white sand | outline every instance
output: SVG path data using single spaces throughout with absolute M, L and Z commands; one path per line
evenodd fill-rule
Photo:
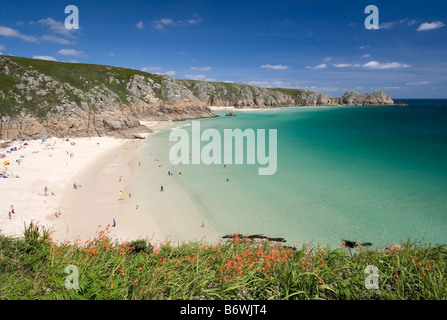
M 113 149 L 123 145 L 125 141 L 113 138 L 77 138 L 66 141 L 62 139 L 52 138 L 43 143 L 41 140 L 19 141 L 12 142 L 8 148 L 0 149 L 0 153 L 6 154 L 5 158 L 1 159 L 1 163 L 8 160 L 11 164 L 7 168 L 0 164 L 1 170 L 9 174 L 18 175 L 20 178 L 0 178 L 0 230 L 3 234 L 11 236 L 22 236 L 24 228 L 24 224 L 32 221 L 39 222 L 40 225 L 49 227 L 53 225 L 66 214 L 60 204 L 63 190 L 69 185 L 73 185 L 75 175 L 91 164 L 94 159 Z M 8 213 L 12 204 L 16 213 L 9 220 Z M 17 147 L 18 151 L 6 153 L 8 149 Z M 54 213 L 61 209 L 61 216 L 56 218 Z M 44 189 L 45 185 L 48 189 L 46 197 Z M 22 159 L 20 166 L 15 160 Z M 23 145 L 28 142 L 28 146 Z M 76 182 L 82 184 L 80 180 Z
M 277 109 L 279 109 L 279 107 L 253 108 L 242 108 L 228 107 L 210 106 L 212 107 L 208 107 L 213 111 L 230 111 L 235 113 L 238 112 L 256 112 L 271 111 Z
M 209 242 L 218 241 L 218 233 L 208 224 L 202 229 L 203 218 L 198 208 L 189 195 L 166 174 L 168 164 L 161 170 L 153 159 L 141 159 L 138 155 L 143 143 L 150 143 L 150 134 L 144 140 L 126 140 L 102 137 L 88 138 L 76 138 L 68 140 L 52 138 L 43 143 L 39 140 L 12 143 L 8 148 L 18 147 L 18 151 L 11 152 L 0 162 L 9 161 L 7 173 L 20 176 L 17 178 L 0 179 L 0 233 L 10 236 L 22 236 L 25 224 L 34 221 L 53 230 L 52 238 L 56 241 L 74 242 L 77 238 L 83 241 L 94 238 L 98 230 L 104 230 L 108 224 L 112 225 L 114 217 L 117 225 L 111 229 L 110 237 L 121 242 L 138 239 L 145 239 L 155 244 L 167 241 L 180 243 L 199 240 Z M 149 172 L 151 181 L 140 190 L 132 190 L 132 182 L 139 170 Z M 176 124 L 171 122 L 154 121 L 142 123 L 156 132 L 170 128 Z M 9 220 L 8 213 L 12 204 L 16 212 Z M 144 204 L 141 198 L 151 199 L 149 206 Z M 160 185 L 166 185 L 166 192 L 159 192 Z M 23 160 L 19 166 L 16 160 L 22 156 Z M 47 197 L 44 194 L 44 186 L 48 187 Z M 54 213 L 60 210 L 61 215 L 57 218 Z M 78 184 L 78 189 L 73 189 L 73 183 Z M 5 153 L 6 149 L 0 149 L 0 153 Z M 120 190 L 126 194 L 121 196 Z M 142 160 L 142 166 L 137 164 Z M 24 142 L 30 144 L 25 147 Z

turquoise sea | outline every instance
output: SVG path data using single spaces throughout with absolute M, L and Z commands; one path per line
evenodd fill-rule
M 214 128 L 223 133 L 223 129 L 277 129 L 277 172 L 271 176 L 258 176 L 258 165 L 176 165 L 175 172 L 182 171 L 182 175 L 173 177 L 187 192 L 201 210 L 206 223 L 211 224 L 223 235 L 232 233 L 255 234 L 285 238 L 288 245 L 298 245 L 313 240 L 316 244 L 338 247 L 343 239 L 362 242 L 371 242 L 376 248 L 410 239 L 427 244 L 447 243 L 447 100 L 403 100 L 409 107 L 317 107 L 281 108 L 250 112 L 237 112 L 237 117 L 225 117 L 225 111 L 215 113 L 221 117 L 200 120 L 201 129 Z M 168 142 L 170 129 L 151 137 L 150 147 L 159 151 L 158 157 L 166 161 L 172 142 Z M 174 124 L 190 132 L 192 121 L 184 121 Z

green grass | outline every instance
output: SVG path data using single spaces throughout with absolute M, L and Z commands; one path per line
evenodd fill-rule
M 4 65 L 9 67 L 9 75 L 4 74 L 0 74 L 0 109 L 2 115 L 16 116 L 23 110 L 32 114 L 40 118 L 44 118 L 48 112 L 52 112 L 52 107 L 60 105 L 60 95 L 56 94 L 53 89 L 48 89 L 43 82 L 39 88 L 40 89 L 48 90 L 48 94 L 44 96 L 39 96 L 34 93 L 30 95 L 34 98 L 30 101 L 18 106 L 15 100 L 12 96 L 12 92 L 24 99 L 23 93 L 15 86 L 20 83 L 20 79 L 17 75 L 21 76 L 27 72 L 29 77 L 33 74 L 29 71 L 35 71 L 46 76 L 49 76 L 60 83 L 65 83 L 80 90 L 85 93 L 92 91 L 96 86 L 100 88 L 104 87 L 109 89 L 118 95 L 121 104 L 125 105 L 129 104 L 126 97 L 131 94 L 127 89 L 127 84 L 131 78 L 137 75 L 152 79 L 155 83 L 161 84 L 162 80 L 162 76 L 131 69 L 125 68 L 100 65 L 75 63 L 67 63 L 24 58 L 20 57 L 9 57 L 1 56 L 5 60 L 0 62 L 0 70 Z M 66 88 L 65 92 L 70 101 L 75 102 L 79 107 L 81 102 L 81 98 Z M 164 100 L 161 90 L 154 90 L 157 97 Z M 95 106 L 91 105 L 90 101 L 85 101 L 93 111 Z M 112 78 L 121 82 L 108 81 Z M 6 95 L 4 100 L 2 92 Z
M 431 246 L 422 246 L 412 242 L 406 242 L 397 250 L 381 251 L 377 250 L 341 248 L 333 249 L 317 247 L 311 242 L 300 249 L 272 247 L 268 242 L 256 245 L 245 239 L 234 237 L 228 241 L 211 244 L 193 242 L 174 247 L 167 242 L 155 248 L 142 240 L 121 244 L 113 241 L 108 237 L 109 227 L 100 231 L 92 241 L 60 244 L 53 243 L 47 230 L 32 223 L 25 227 L 24 238 L 16 239 L 0 236 L 0 299 L 64 299 L 139 300 L 146 299 L 157 300 L 166 299 L 189 300 L 203 299 L 210 300 L 252 299 L 256 300 L 321 299 L 334 300 L 381 299 L 398 300 L 402 299 L 443 300 L 447 298 L 446 264 L 447 249 L 445 245 Z M 378 289 L 366 289 L 365 284 L 366 274 L 365 269 L 369 264 L 378 267 Z M 64 270 L 69 266 L 75 266 L 78 273 L 78 288 L 72 283 L 73 269 Z

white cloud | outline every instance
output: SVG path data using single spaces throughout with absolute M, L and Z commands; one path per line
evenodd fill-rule
M 213 68 L 209 66 L 207 67 L 193 67 L 189 68 L 192 70 L 203 71 L 211 71 L 212 69 Z
M 42 40 L 50 42 L 53 42 L 59 44 L 64 44 L 62 45 L 68 44 L 72 44 L 72 42 L 64 38 L 59 37 L 54 35 L 44 35 L 43 37 L 42 35 Z
M 411 26 L 417 23 L 417 21 L 413 19 L 414 20 L 411 20 L 407 18 L 403 19 L 402 20 L 401 18 L 400 23 L 405 23 L 406 21 L 407 26 Z
M 365 46 L 360 46 L 359 49 L 362 50 L 363 50 L 370 47 L 370 45 L 363 45 Z
M 170 18 L 164 18 L 162 19 L 153 21 L 152 26 L 153 24 L 153 28 L 160 30 L 161 30 L 166 26 L 174 25 L 174 21 Z
M 111 51 L 108 55 L 108 56 L 113 58 L 114 56 L 115 58 L 115 54 L 112 52 Z
M 327 64 L 323 63 L 313 67 L 309 66 L 306 66 L 306 69 L 317 70 L 326 69 L 328 67 Z
M 170 76 L 172 76 L 176 75 L 176 72 L 175 71 L 167 71 L 163 74 Z
M 67 56 L 75 56 L 80 57 L 85 56 L 85 53 L 83 51 L 72 49 L 62 49 L 57 53 L 59 54 Z
M 46 56 L 37 55 L 33 56 L 33 59 L 45 60 L 50 61 L 57 61 L 57 59 L 55 57 L 51 56 Z
M 364 54 L 366 55 L 362 55 L 361 58 L 368 58 L 372 56 L 369 54 Z
M 426 31 L 438 29 L 444 27 L 445 25 L 444 23 L 440 21 L 435 21 L 437 22 L 427 23 L 429 22 L 423 23 L 418 27 L 417 31 Z
M 388 90 L 397 90 L 401 89 L 401 87 L 395 86 L 387 86 L 383 89 Z
M 323 63 L 324 61 L 325 63 L 331 61 L 332 59 L 332 57 L 326 57 L 323 59 Z
M 144 67 L 140 70 L 146 72 L 156 71 L 160 71 L 163 69 L 159 67 Z
M 212 82 L 216 82 L 218 80 L 215 78 L 210 78 L 203 74 L 187 74 L 183 76 L 185 77 L 184 78 L 191 80 L 208 81 Z
M 175 21 L 171 18 L 165 18 L 157 20 L 154 20 L 152 23 L 153 28 L 160 30 L 163 30 L 165 27 L 170 26 L 180 26 L 191 25 L 195 25 L 199 24 L 202 20 L 202 19 L 196 16 L 195 18 L 189 19 L 179 20 Z
M 21 34 L 19 31 L 8 27 L 0 26 L 0 35 L 2 36 L 9 37 L 13 37 L 21 39 L 28 42 L 34 42 L 36 43 L 40 41 L 35 37 L 33 36 L 25 35 Z
M 159 72 L 163 69 L 160 67 L 157 66 L 153 67 L 144 67 L 140 70 L 144 72 L 152 73 L 160 75 L 165 75 L 172 76 L 176 75 L 176 71 L 171 70 L 164 72 Z
M 416 82 L 408 82 L 404 84 L 410 86 L 414 86 L 425 85 L 432 84 L 432 82 L 428 81 L 420 81 Z
M 48 26 L 50 31 L 57 34 L 72 37 L 74 36 L 74 31 L 77 29 L 70 29 L 70 30 L 66 28 L 64 23 L 60 21 L 57 21 L 52 18 L 48 18 L 39 20 L 38 23 L 45 26 Z
M 359 64 L 353 64 L 345 63 L 341 63 L 339 64 L 333 64 L 332 66 L 336 68 L 347 68 L 351 67 L 352 68 L 357 68 L 362 66 Z
M 289 69 L 289 66 L 281 65 L 275 65 L 265 64 L 267 65 L 263 65 L 259 68 L 263 69 L 280 70 L 284 70 Z
M 139 21 L 136 25 L 138 29 L 144 29 L 144 22 L 143 21 Z
M 382 23 L 379 25 L 379 29 L 389 29 L 395 26 L 398 22 L 384 22 L 386 23 Z
M 333 64 L 333 67 L 340 68 L 344 68 L 353 67 L 353 65 L 352 64 L 342 63 L 340 64 Z
M 193 80 L 197 80 L 204 81 L 206 79 L 206 75 L 202 74 L 198 74 L 194 75 L 190 74 L 186 74 L 184 77 L 187 79 Z
M 201 19 L 199 18 L 195 18 L 197 19 L 190 19 L 186 21 L 188 22 L 186 23 L 195 25 L 201 22 Z
M 418 22 L 416 20 L 412 20 L 408 18 L 405 18 L 398 21 L 387 22 L 380 24 L 379 28 L 382 29 L 388 29 L 392 28 L 397 25 L 406 24 L 407 26 L 411 26 Z
M 371 61 L 369 62 L 364 64 L 362 67 L 368 69 L 384 70 L 387 69 L 395 69 L 406 68 L 410 67 L 410 65 L 397 62 L 387 63 L 382 63 L 375 61 Z
M 7 48 L 3 45 L 0 45 L 0 50 L 2 50 L 2 51 L 6 49 Z

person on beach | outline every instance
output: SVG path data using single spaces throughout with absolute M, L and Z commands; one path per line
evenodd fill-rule
M 119 181 L 120 183 L 122 180 L 122 176 L 120 176 Z
M 12 214 L 15 214 L 15 210 L 12 204 L 11 206 L 11 210 Z
M 164 191 L 164 188 L 162 184 L 161 187 L 160 191 Z
M 8 214 L 9 219 L 11 220 L 11 211 L 9 211 Z
M 137 211 L 139 209 L 139 205 L 137 203 L 136 208 Z
M 113 222 L 112 227 L 116 227 L 116 223 L 115 218 L 113 218 Z
M 47 196 L 48 187 L 46 185 L 44 188 L 44 195 Z
M 203 228 L 205 225 L 203 220 L 201 227 Z

